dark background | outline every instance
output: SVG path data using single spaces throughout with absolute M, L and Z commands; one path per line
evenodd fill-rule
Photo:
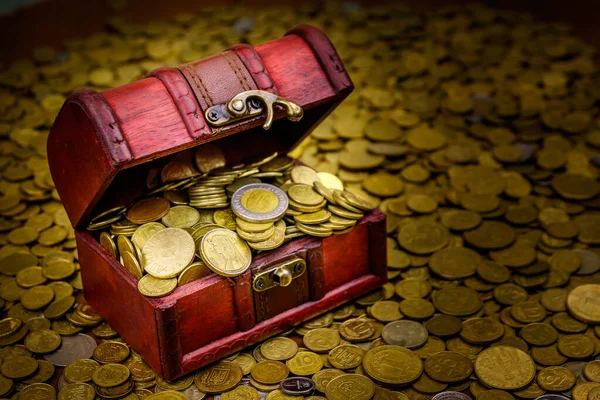
M 298 1 L 272 0 L 246 0 L 242 1 L 222 0 L 112 0 L 113 8 L 109 0 L 46 0 L 10 14 L 0 16 L 0 70 L 11 60 L 30 56 L 33 48 L 45 45 L 59 46 L 64 40 L 72 38 L 81 38 L 102 30 L 106 19 L 117 14 L 123 15 L 136 22 L 141 22 L 160 19 L 168 19 L 178 13 L 185 11 L 196 11 L 205 6 L 238 4 L 256 7 L 279 4 L 294 3 Z M 573 25 L 574 33 L 589 43 L 596 46 L 600 45 L 600 26 L 598 20 L 600 6 L 598 2 L 586 0 L 549 0 L 543 1 L 505 0 L 466 1 L 462 0 L 406 0 L 401 3 L 406 4 L 421 12 L 447 5 L 460 5 L 478 3 L 501 9 L 530 12 L 538 20 L 546 22 L 565 22 Z M 386 2 L 369 0 L 361 2 L 366 5 Z M 123 6 L 119 11 L 115 11 L 115 2 Z

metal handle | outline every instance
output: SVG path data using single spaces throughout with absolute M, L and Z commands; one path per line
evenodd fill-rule
M 263 125 L 264 130 L 268 130 L 272 126 L 274 114 L 274 104 L 282 106 L 286 109 L 287 118 L 292 121 L 299 121 L 303 116 L 303 111 L 300 106 L 279 96 L 263 90 L 251 90 L 240 93 L 234 97 L 225 104 L 218 104 L 210 107 L 206 110 L 205 115 L 207 122 L 214 127 L 219 127 L 239 120 L 256 116 L 266 109 L 266 119 Z

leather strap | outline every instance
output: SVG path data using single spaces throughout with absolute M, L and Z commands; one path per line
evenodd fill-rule
M 279 95 L 278 89 L 259 55 L 253 46 L 246 44 L 238 44 L 228 48 L 236 53 L 251 75 L 258 88 L 258 89 L 270 92 L 274 94 Z
M 216 104 L 220 104 L 225 103 L 238 94 L 245 91 L 258 89 L 251 75 L 236 53 L 232 51 L 226 51 L 214 56 L 179 66 L 179 69 L 185 77 L 193 91 L 203 111 Z
M 146 77 L 154 77 L 160 80 L 169 92 L 178 110 L 190 136 L 195 139 L 205 135 L 210 135 L 211 131 L 204 120 L 204 116 L 195 96 L 186 80 L 178 69 L 174 68 L 163 67 L 149 73 Z

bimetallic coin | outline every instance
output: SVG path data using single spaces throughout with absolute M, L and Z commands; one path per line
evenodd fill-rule
M 288 207 L 288 197 L 282 190 L 273 185 L 261 183 L 257 183 L 244 186 L 236 191 L 231 198 L 231 206 L 235 214 L 240 218 L 249 222 L 259 223 L 274 222 L 282 218 Z

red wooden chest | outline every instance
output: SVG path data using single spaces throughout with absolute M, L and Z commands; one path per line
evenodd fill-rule
M 386 248 L 384 215 L 376 210 L 368 214 L 350 232 L 321 239 L 310 237 L 295 239 L 272 251 L 254 256 L 251 267 L 241 276 L 228 278 L 213 274 L 184 285 L 163 298 L 148 298 L 139 293 L 136 279 L 100 245 L 97 233 L 85 230 L 91 217 L 116 206 L 127 205 L 144 194 L 146 177 L 151 169 L 168 161 L 177 153 L 213 141 L 222 149 L 228 162 L 233 165 L 277 152 L 284 154 L 300 141 L 352 91 L 353 85 L 331 43 L 323 33 L 311 26 L 299 26 L 281 38 L 258 46 L 237 45 L 217 55 L 175 68 L 160 68 L 139 81 L 99 93 L 89 89 L 82 89 L 69 96 L 56 119 L 48 140 L 48 159 L 56 187 L 76 232 L 80 264 L 86 299 L 152 367 L 158 374 L 170 380 L 295 326 L 381 285 L 386 280 Z M 254 292 L 251 281 L 256 274 L 290 261 L 305 264 L 305 272 L 293 285 Z M 241 119 L 218 108 L 237 95 L 248 101 L 256 89 L 267 99 L 260 111 Z M 300 121 L 289 121 L 285 113 L 294 114 L 280 98 L 301 106 L 305 114 Z M 272 101 L 273 124 L 270 130 L 262 129 L 270 105 Z M 218 127 L 215 120 L 229 118 L 224 125 Z

